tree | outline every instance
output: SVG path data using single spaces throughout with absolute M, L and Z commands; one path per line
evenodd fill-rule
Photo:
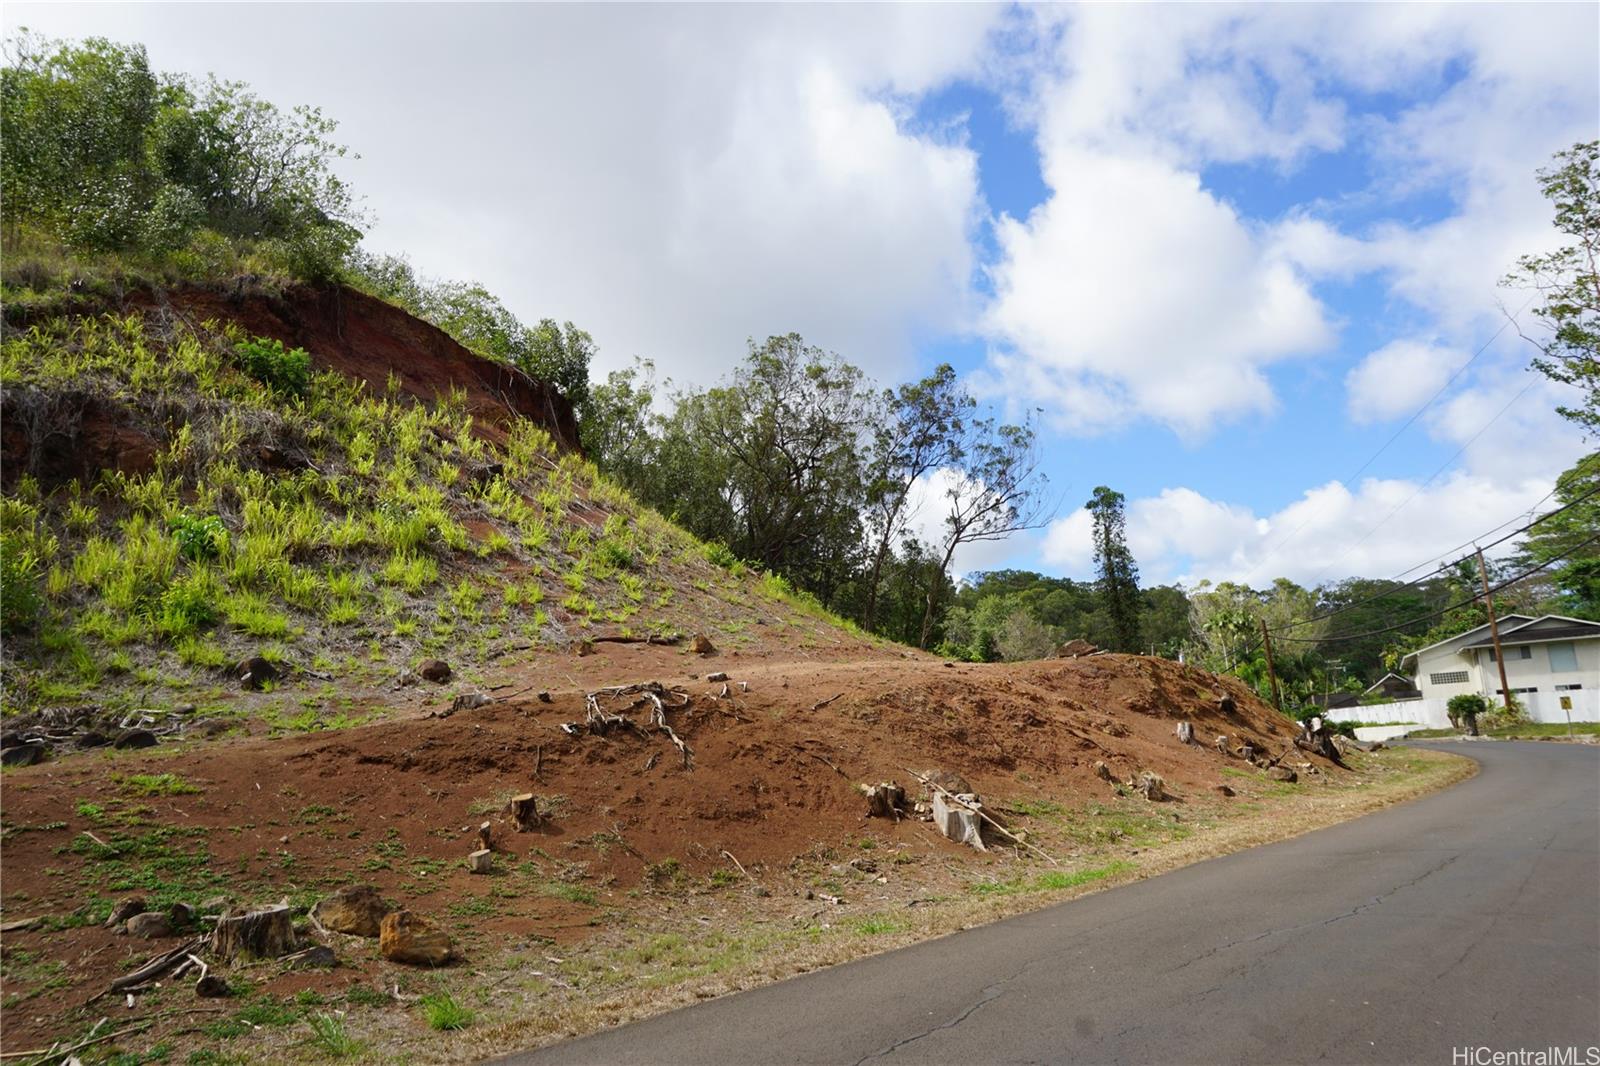
M 613 478 L 640 498 L 645 500 L 652 469 L 658 458 L 658 442 L 654 432 L 655 368 L 652 361 L 636 359 L 633 366 L 612 371 L 603 382 L 592 387 L 581 415 L 579 429 L 582 446 L 601 471 Z
M 879 587 L 884 564 L 894 541 L 904 533 L 906 524 L 913 516 L 907 503 L 917 482 L 937 469 L 959 463 L 965 418 L 976 402 L 957 383 L 955 372 L 949 364 L 941 364 L 928 377 L 882 393 L 883 415 L 873 433 L 866 498 L 866 524 L 875 537 L 863 622 L 869 630 L 876 625 Z
M 1578 389 L 1577 404 L 1557 406 L 1558 413 L 1578 424 L 1591 436 L 1600 436 L 1600 141 L 1589 141 L 1555 154 L 1553 166 L 1536 172 L 1541 190 L 1554 206 L 1554 227 L 1574 241 L 1549 254 L 1521 256 L 1514 271 L 1501 282 L 1503 286 L 1534 290 L 1541 302 L 1534 312 L 1550 332 L 1541 339 L 1528 338 L 1541 353 L 1532 364 L 1547 377 Z
M 1094 489 L 1091 498 L 1085 505 L 1093 517 L 1094 560 L 1097 572 L 1097 590 L 1100 602 L 1110 621 L 1115 651 L 1137 652 L 1139 648 L 1139 594 L 1136 565 L 1126 543 L 1123 495 L 1103 485 Z
M 962 465 L 944 493 L 944 528 L 939 565 L 930 575 L 918 647 L 928 647 L 943 584 L 955 552 L 963 544 L 1004 539 L 1017 532 L 1039 526 L 1045 518 L 1040 494 L 1047 480 L 1039 467 L 1035 433 L 1031 426 L 995 425 L 991 418 L 969 423 L 961 451 Z
M 1529 531 L 1515 565 L 1519 570 L 1542 564 L 1553 564 L 1547 571 L 1557 594 L 1555 602 L 1540 606 L 1568 615 L 1600 620 L 1600 545 L 1579 546 L 1600 531 L 1600 451 L 1587 455 L 1557 478 L 1555 500 L 1566 508 Z

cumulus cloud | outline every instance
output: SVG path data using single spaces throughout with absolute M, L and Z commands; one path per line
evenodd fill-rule
M 1005 12 L 989 5 L 820 7 L 541 5 L 335 6 L 317 10 L 315 32 L 279 7 L 78 9 L 13 5 L 7 16 L 49 34 L 104 34 L 147 43 L 157 67 L 217 72 L 248 81 L 275 102 L 315 102 L 341 121 L 340 137 L 363 155 L 347 172 L 380 220 L 368 243 L 381 250 L 405 251 L 423 273 L 480 279 L 524 318 L 571 319 L 595 334 L 606 368 L 643 354 L 679 381 L 709 382 L 743 357 L 745 339 L 794 330 L 889 379 L 906 366 L 914 339 L 958 329 L 969 322 L 974 228 L 984 214 L 974 154 L 958 137 L 913 132 L 905 118 L 916 96 L 976 68 L 989 29 Z
M 1433 396 L 1455 370 L 1466 361 L 1467 355 L 1429 342 L 1401 339 L 1389 343 L 1371 353 L 1348 373 L 1345 380 L 1350 418 L 1359 424 L 1383 421 L 1410 414 Z
M 1191 436 L 1220 420 L 1274 409 L 1269 368 L 1283 360 L 1330 348 L 1338 324 L 1320 302 L 1317 284 L 1377 274 L 1397 304 L 1421 311 L 1447 347 L 1500 317 L 1496 279 L 1518 256 L 1551 243 L 1548 210 L 1530 175 L 1553 151 L 1592 134 L 1598 95 L 1592 42 L 1599 25 L 1594 8 L 1292 6 L 1237 9 L 1190 5 L 1138 20 L 1110 6 L 1041 12 L 1039 34 L 1055 58 L 1014 99 L 1015 112 L 1034 126 L 1050 198 L 1025 219 L 1002 220 L 988 327 L 994 346 L 985 380 L 992 391 L 1041 397 L 1062 428 L 1093 433 L 1144 417 Z M 1291 172 L 1316 154 L 1339 151 L 1361 158 L 1371 184 L 1267 218 L 1248 218 L 1202 184 L 1207 168 L 1226 163 Z M 1416 210 L 1417 195 L 1443 196 L 1448 211 Z M 1370 106 L 1374 93 L 1412 101 L 1395 111 Z

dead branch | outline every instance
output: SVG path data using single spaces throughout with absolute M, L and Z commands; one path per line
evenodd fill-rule
M 816 711 L 843 697 L 844 693 L 839 693 L 831 697 L 817 702 L 812 705 L 811 710 Z
M 744 876 L 751 881 L 755 880 L 732 853 L 725 849 L 720 853 L 730 860 L 740 872 Z
M 796 750 L 823 763 L 840 775 L 844 777 L 850 777 L 842 769 L 826 758 L 799 745 L 792 745 Z
M 106 989 L 92 997 L 86 1002 L 93 1002 L 105 995 L 131 987 L 162 974 L 193 952 L 201 949 L 206 942 L 206 937 L 197 937 L 155 958 L 133 971 L 112 980 Z
M 144 1019 L 122 1029 L 113 1031 L 99 1036 L 95 1036 L 65 1048 L 53 1047 L 53 1048 L 0 1052 L 0 1059 L 22 1058 L 40 1056 L 66 1059 L 78 1051 L 105 1041 L 149 1028 L 153 1023 L 153 1019 Z

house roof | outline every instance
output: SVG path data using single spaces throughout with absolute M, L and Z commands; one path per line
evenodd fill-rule
M 1500 643 L 1516 646 L 1536 643 L 1596 639 L 1600 639 L 1600 623 L 1560 619 L 1561 624 L 1536 628 L 1531 624 L 1518 626 L 1514 631 L 1501 633 Z M 1478 640 L 1463 646 L 1462 650 L 1487 648 L 1494 647 L 1492 638 Z M 1547 616 L 1538 621 L 1557 618 L 1560 616 Z
M 1419 656 L 1423 653 L 1439 647 L 1463 640 L 1481 632 L 1486 634 L 1490 628 L 1487 622 L 1475 628 L 1434 643 L 1407 654 L 1401 659 L 1402 664 Z M 1518 629 L 1524 624 L 1532 623 L 1538 619 L 1532 617 L 1518 614 L 1512 614 L 1499 619 L 1497 623 L 1503 626 L 1514 619 L 1518 621 Z
M 1384 686 L 1387 681 L 1393 680 L 1399 682 L 1408 689 L 1416 689 L 1414 679 L 1390 671 L 1364 691 L 1363 695 L 1371 694 Z

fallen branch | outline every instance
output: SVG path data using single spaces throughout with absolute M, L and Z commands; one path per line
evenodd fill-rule
M 817 702 L 812 705 L 811 710 L 816 711 L 843 697 L 844 693 L 839 693 L 831 697 Z
M 796 750 L 823 763 L 832 769 L 841 776 L 848 778 L 850 776 L 838 766 L 826 758 L 799 745 L 792 745 Z
M 145 1019 L 125 1028 L 90 1038 L 65 1048 L 56 1047 L 18 1051 L 0 1052 L 0 1059 L 4 1059 L 43 1056 L 66 1058 L 78 1051 L 104 1041 L 148 1028 L 153 1024 L 153 1019 Z M 97 1029 L 106 1019 L 102 1019 L 95 1027 Z
M 1059 867 L 1060 863 L 1041 849 L 1013 833 L 978 807 L 965 802 L 947 789 L 914 770 L 903 768 L 925 786 L 936 790 L 948 800 L 975 814 L 1004 836 L 1017 844 L 1030 849 L 1052 864 Z
M 734 855 L 730 851 L 723 849 L 720 853 L 727 858 L 734 864 L 741 874 L 751 881 L 756 880 L 748 872 Z
M 683 634 L 668 634 L 665 635 L 629 636 L 615 635 L 602 635 L 588 638 L 591 643 L 640 644 L 655 645 L 676 645 L 683 640 Z
M 206 941 L 206 937 L 197 937 L 159 956 L 133 971 L 112 980 L 107 988 L 87 1001 L 91 1003 L 106 995 L 140 984 L 165 972 L 193 952 L 201 949 Z

